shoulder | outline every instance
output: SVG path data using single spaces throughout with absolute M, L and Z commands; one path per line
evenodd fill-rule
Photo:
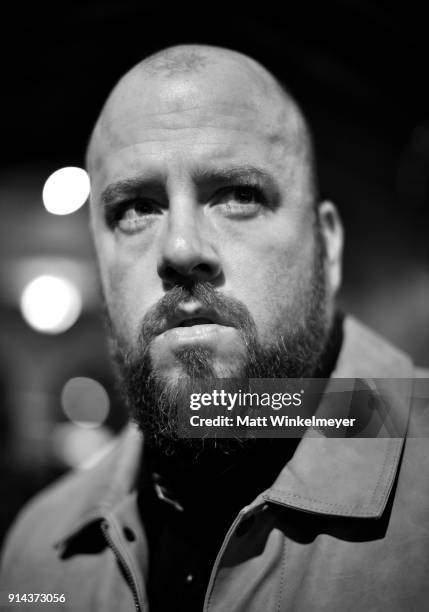
M 420 379 L 429 379 L 429 369 L 420 367 L 415 367 L 414 373 L 414 377 Z
M 121 486 L 126 487 L 133 480 L 136 471 L 140 447 L 140 441 L 134 433 L 127 431 L 116 439 L 109 447 L 104 454 L 89 467 L 71 472 L 45 489 L 36 496 L 21 510 L 9 532 L 3 549 L 1 569 L 3 574 L 11 575 L 15 569 L 27 566 L 37 567 L 36 563 L 53 560 L 57 553 L 55 549 L 63 538 L 98 516 L 102 517 L 104 511 L 108 511 L 109 503 L 114 503 L 116 496 L 121 494 Z
M 343 326 L 343 342 L 335 371 L 332 376 L 342 378 L 367 378 L 400 379 L 429 378 L 429 370 L 418 367 L 414 364 L 412 358 L 405 352 L 393 344 L 381 335 L 351 315 L 347 315 L 344 319 Z

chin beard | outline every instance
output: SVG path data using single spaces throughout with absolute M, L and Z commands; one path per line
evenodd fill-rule
M 318 230 L 312 275 L 304 296 L 299 301 L 300 308 L 296 308 L 294 314 L 301 321 L 293 329 L 279 337 L 274 344 L 264 347 L 258 340 L 256 325 L 248 310 L 242 303 L 218 293 L 210 283 L 196 282 L 191 286 L 177 286 L 171 289 L 144 318 L 137 348 L 127 349 L 122 346 L 109 319 L 111 350 L 116 366 L 117 379 L 121 393 L 127 403 L 132 419 L 143 433 L 146 445 L 166 455 L 190 458 L 217 455 L 231 456 L 256 443 L 254 439 L 227 439 L 215 438 L 195 439 L 179 437 L 177 432 L 183 398 L 200 389 L 219 388 L 219 382 L 214 371 L 211 352 L 203 347 L 187 348 L 178 355 L 184 371 L 183 378 L 170 384 L 153 369 L 150 353 L 150 341 L 159 333 L 163 319 L 176 309 L 177 305 L 192 298 L 220 313 L 239 330 L 245 347 L 245 356 L 236 371 L 223 375 L 221 387 L 225 389 L 229 382 L 224 379 L 230 378 L 230 386 L 236 390 L 252 378 L 310 378 L 319 374 L 322 355 L 328 340 L 331 323 L 325 286 L 323 242 Z

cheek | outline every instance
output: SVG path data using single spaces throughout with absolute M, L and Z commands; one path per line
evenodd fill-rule
M 255 240 L 234 249 L 233 264 L 230 269 L 231 282 L 229 286 L 232 294 L 246 305 L 255 320 L 261 340 L 271 338 L 279 333 L 279 329 L 286 330 L 300 323 L 304 314 L 303 301 L 308 293 L 308 287 L 312 277 L 314 240 L 312 232 L 301 233 L 299 240 L 289 236 L 282 237 L 271 235 L 271 240 Z
M 132 344 L 138 336 L 142 319 L 144 315 L 153 303 L 157 301 L 161 296 L 159 283 L 153 270 L 154 266 L 149 264 L 142 266 L 139 259 L 122 255 L 116 251 L 115 255 L 104 250 L 101 256 L 99 250 L 100 272 L 104 296 L 110 317 L 116 331 L 120 338 L 128 344 Z

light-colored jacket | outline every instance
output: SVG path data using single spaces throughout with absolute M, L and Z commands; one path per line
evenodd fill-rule
M 404 416 L 405 430 L 402 437 L 358 438 L 328 438 L 314 431 L 302 438 L 294 455 L 269 489 L 240 511 L 227 533 L 212 570 L 204 606 L 206 612 L 324 612 L 427 611 L 429 606 L 429 408 L 422 377 L 429 377 L 429 372 L 416 373 L 409 358 L 350 317 L 345 322 L 345 337 L 334 377 L 369 379 L 375 378 L 390 379 L 389 409 Z M 142 441 L 138 432 L 130 426 L 110 453 L 93 468 L 72 473 L 43 492 L 24 509 L 10 533 L 4 553 L 0 591 L 6 593 L 47 593 L 64 594 L 65 603 L 46 604 L 45 610 L 121 612 L 136 610 L 150 611 L 144 583 L 148 575 L 148 551 L 146 537 L 137 512 L 134 484 L 141 461 Z M 33 608 L 26 603 L 21 610 Z

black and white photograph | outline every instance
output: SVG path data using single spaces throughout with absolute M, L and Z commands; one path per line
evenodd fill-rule
M 0 611 L 89 612 L 426 612 L 429 608 L 429 150 L 428 28 L 424 5 L 364 0 L 338 0 L 251 4 L 78 0 L 74 3 L 7 3 L 2 9 L 2 138 L 0 172 Z

